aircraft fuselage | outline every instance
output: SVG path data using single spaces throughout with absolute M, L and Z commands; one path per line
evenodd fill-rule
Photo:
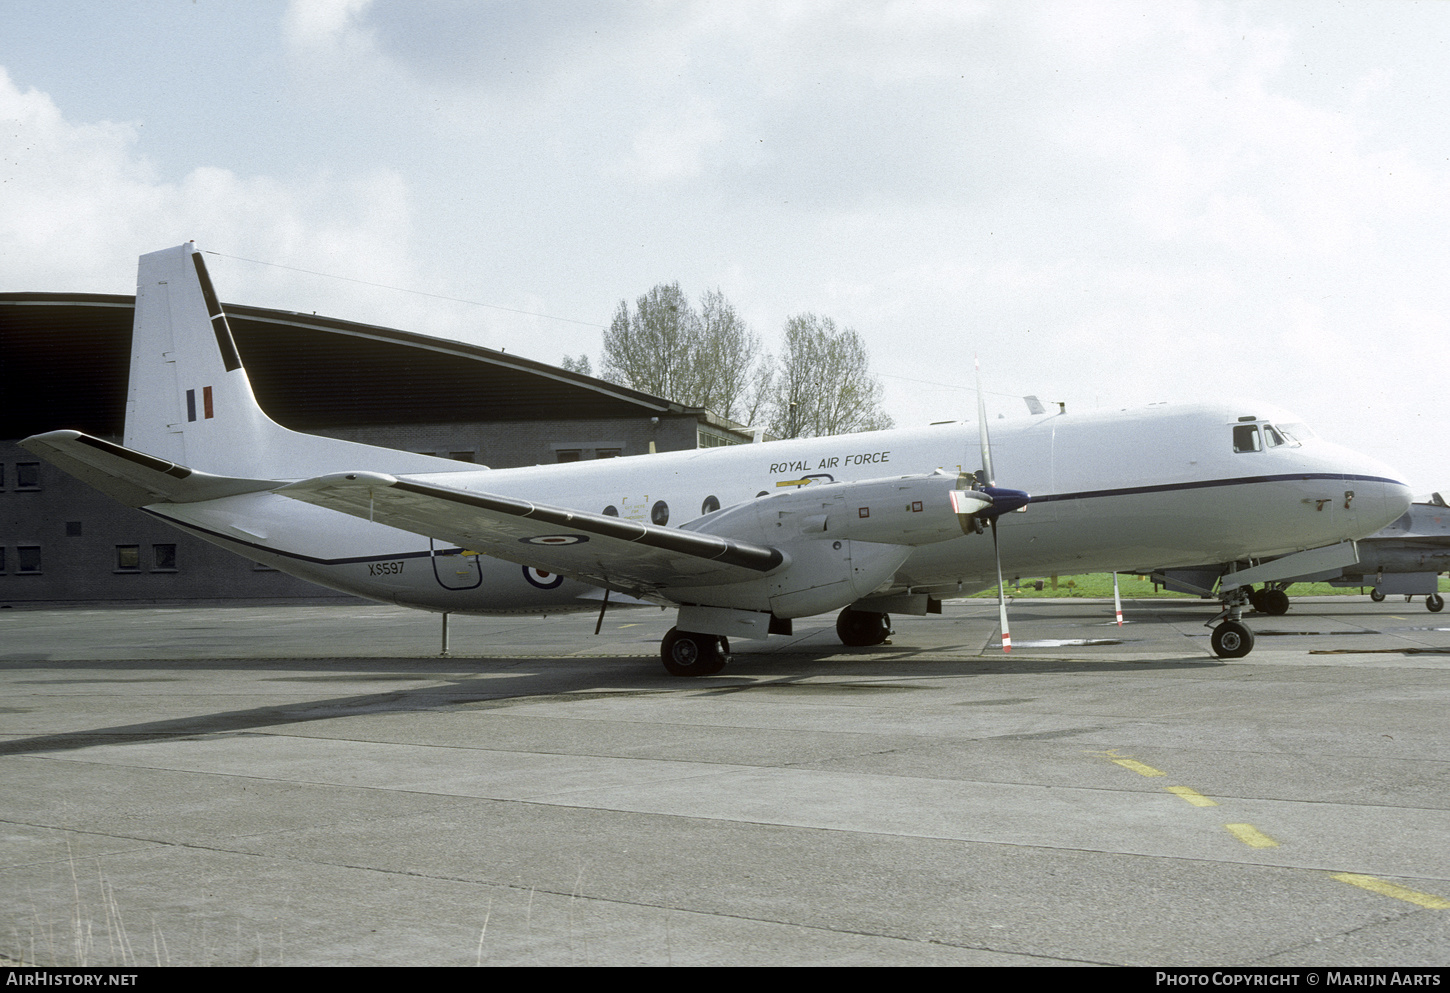
M 998 519 L 1003 568 L 1008 576 L 1143 570 L 1284 554 L 1366 535 L 1396 519 L 1410 503 L 1408 490 L 1391 469 L 1311 435 L 1270 445 L 1267 425 L 1295 419 L 1264 404 L 1175 405 L 1002 420 L 991 425 L 996 484 L 1028 492 L 1032 503 Z M 716 510 L 804 487 L 944 471 L 973 473 L 980 465 L 977 424 L 964 423 L 525 468 L 415 474 L 406 478 L 673 527 L 688 523 Z M 530 567 L 527 558 L 505 561 L 265 491 L 201 502 L 154 504 L 147 511 L 230 550 L 319 584 L 369 598 L 443 612 L 504 613 L 597 609 L 602 590 Z M 967 534 L 915 548 L 872 594 L 970 592 L 996 583 L 991 535 Z M 1265 439 L 1251 447 L 1237 445 L 1250 426 Z

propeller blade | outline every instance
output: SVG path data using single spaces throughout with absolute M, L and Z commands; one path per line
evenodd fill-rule
M 1001 560 L 997 537 L 997 522 L 994 517 L 991 522 L 999 590 L 999 619 L 1002 632 L 1002 645 L 1004 653 L 1011 653 L 1011 644 L 1006 607 L 1005 586 L 1001 566 Z
M 995 502 L 992 495 L 963 486 L 950 492 L 950 498 L 954 512 L 962 516 L 968 516 L 981 513 L 993 507 Z
M 974 358 L 977 392 L 980 451 L 984 478 L 981 482 L 982 487 L 995 487 L 995 474 L 991 459 L 990 444 L 983 390 L 981 385 L 980 366 L 979 358 Z
M 1028 495 L 1020 491 L 1000 489 L 995 486 L 995 471 L 992 463 L 984 395 L 982 390 L 979 358 L 973 357 L 976 380 L 980 449 L 983 478 L 980 482 L 981 489 L 991 500 L 991 508 L 982 515 L 989 518 L 992 530 L 995 562 L 997 571 L 999 599 L 999 615 L 1004 653 L 1010 653 L 1011 645 L 1006 606 L 1005 585 L 1003 578 L 997 526 L 997 518 L 1002 513 L 1017 509 L 1028 502 Z

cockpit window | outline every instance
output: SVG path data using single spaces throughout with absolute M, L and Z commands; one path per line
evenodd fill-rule
M 1314 437 L 1314 432 L 1307 425 L 1300 423 L 1276 424 L 1279 431 L 1288 439 L 1291 444 L 1300 444 Z
M 1236 453 L 1257 452 L 1261 450 L 1259 430 L 1257 424 L 1242 424 L 1234 426 L 1233 431 L 1234 450 Z
M 1265 446 L 1269 448 L 1278 447 L 1288 443 L 1283 435 L 1272 425 L 1265 424 L 1263 429 L 1264 435 Z

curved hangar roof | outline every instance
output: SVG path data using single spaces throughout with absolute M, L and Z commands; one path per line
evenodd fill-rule
M 692 408 L 505 352 L 392 329 L 282 311 L 226 303 L 224 309 L 258 401 L 276 421 L 298 430 L 384 424 L 621 418 L 702 413 Z M 0 407 L 0 437 L 14 439 L 62 427 L 104 436 L 120 436 L 123 426 L 134 303 L 133 296 L 67 293 L 0 293 L 0 367 L 4 372 L 4 403 Z

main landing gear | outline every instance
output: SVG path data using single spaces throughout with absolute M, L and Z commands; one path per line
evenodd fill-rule
M 661 656 L 666 671 L 673 676 L 705 676 L 719 674 L 730 661 L 730 648 L 728 639 L 721 636 L 683 631 L 676 627 L 669 630 L 661 644 Z M 841 611 L 836 621 L 836 631 L 843 645 L 854 647 L 869 647 L 883 644 L 893 632 L 888 613 L 858 610 L 847 607 Z
M 730 660 L 728 639 L 720 636 L 681 631 L 672 627 L 661 642 L 661 654 L 665 669 L 673 676 L 704 676 L 718 674 Z
M 848 607 L 842 610 L 836 621 L 836 629 L 839 639 L 844 645 L 852 647 L 867 647 L 883 644 L 893 632 L 888 613 L 857 610 Z
M 1250 590 L 1245 587 L 1237 587 L 1222 595 L 1224 610 L 1205 625 L 1213 628 L 1211 644 L 1214 655 L 1224 659 L 1235 659 L 1247 656 L 1254 647 L 1254 634 L 1242 621 L 1243 610 L 1252 604 Z M 1287 595 L 1284 595 L 1285 606 L 1287 610 Z
M 1256 611 L 1273 616 L 1280 616 L 1286 613 L 1291 605 L 1287 592 L 1280 586 L 1266 584 L 1263 588 L 1249 593 L 1249 599 L 1250 603 Z

